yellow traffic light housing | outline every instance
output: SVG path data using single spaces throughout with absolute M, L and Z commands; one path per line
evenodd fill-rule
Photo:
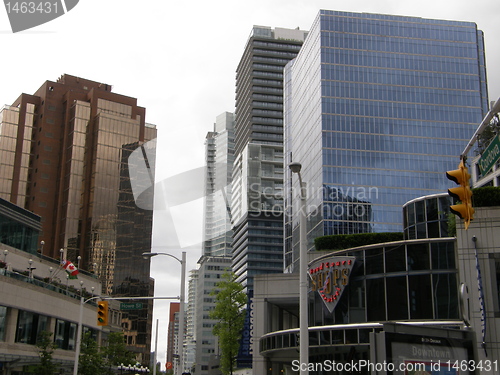
M 457 200 L 461 202 L 450 207 L 451 212 L 463 219 L 466 231 L 468 228 L 470 223 L 473 219 L 474 210 L 472 206 L 472 192 L 470 188 L 469 181 L 471 176 L 468 172 L 468 169 L 465 165 L 462 159 L 457 170 L 447 171 L 446 174 L 447 178 L 453 181 L 461 187 L 457 187 L 448 189 L 448 194 Z
M 109 313 L 108 306 L 108 301 L 99 301 L 97 304 L 97 325 L 100 326 L 107 326 L 108 324 L 108 311 Z

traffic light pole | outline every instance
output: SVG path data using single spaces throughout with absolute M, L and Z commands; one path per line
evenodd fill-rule
M 101 298 L 100 296 L 95 296 L 85 300 L 83 296 L 81 296 L 80 301 L 80 305 L 78 325 L 77 334 L 77 339 L 75 345 L 75 355 L 74 364 L 73 375 L 77 375 L 78 373 L 79 358 L 81 345 L 82 329 L 83 314 L 83 310 L 84 304 L 94 299 Z
M 83 311 L 84 305 L 88 302 L 96 299 L 109 300 L 140 300 L 163 299 L 180 299 L 180 296 L 174 297 L 108 297 L 94 296 L 85 300 L 83 296 L 80 299 L 80 306 L 78 324 L 77 335 L 77 339 L 75 345 L 75 357 L 74 362 L 73 375 L 78 375 L 78 370 L 79 360 L 81 345 L 82 332 L 83 318 Z

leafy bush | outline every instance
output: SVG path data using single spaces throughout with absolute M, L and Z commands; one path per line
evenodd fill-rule
M 402 232 L 389 232 L 385 233 L 368 233 L 362 234 L 340 235 L 332 235 L 319 237 L 314 240 L 316 250 L 340 250 L 355 247 L 387 242 L 400 241 L 404 239 Z

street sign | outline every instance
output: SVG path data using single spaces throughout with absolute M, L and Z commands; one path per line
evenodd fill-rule
M 481 174 L 484 176 L 493 167 L 500 157 L 500 134 L 497 134 L 483 153 L 479 161 L 479 165 L 481 170 Z
M 138 302 L 135 302 L 131 303 L 120 303 L 120 310 L 131 310 L 142 309 L 143 307 L 143 303 Z

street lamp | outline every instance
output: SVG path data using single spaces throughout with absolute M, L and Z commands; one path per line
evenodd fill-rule
M 177 375 L 181 375 L 183 371 L 183 350 L 185 331 L 185 309 L 184 305 L 185 301 L 185 289 L 186 267 L 186 252 L 183 250 L 181 259 L 173 255 L 166 253 L 156 253 L 146 252 L 142 253 L 143 258 L 147 260 L 154 256 L 160 255 L 164 255 L 173 258 L 178 261 L 181 265 L 181 287 L 179 301 L 180 301 L 179 316 L 179 351 L 178 355 L 179 361 L 179 365 L 177 369 Z M 154 360 L 153 375 L 156 375 L 156 366 L 157 354 L 155 349 Z
M 308 365 L 309 360 L 309 348 L 308 319 L 308 296 L 307 269 L 308 265 L 307 252 L 306 206 L 306 189 L 305 184 L 302 180 L 301 171 L 302 166 L 299 162 L 294 162 L 289 165 L 292 172 L 298 174 L 300 189 L 300 201 L 301 201 L 299 213 L 300 220 L 299 259 L 299 327 L 300 338 L 299 349 L 300 375 L 309 375 Z
M 33 270 L 34 268 L 32 267 L 33 261 L 32 259 L 29 259 L 28 264 L 29 262 L 29 268 L 28 266 L 29 274 L 29 278 L 32 279 L 33 277 Z

